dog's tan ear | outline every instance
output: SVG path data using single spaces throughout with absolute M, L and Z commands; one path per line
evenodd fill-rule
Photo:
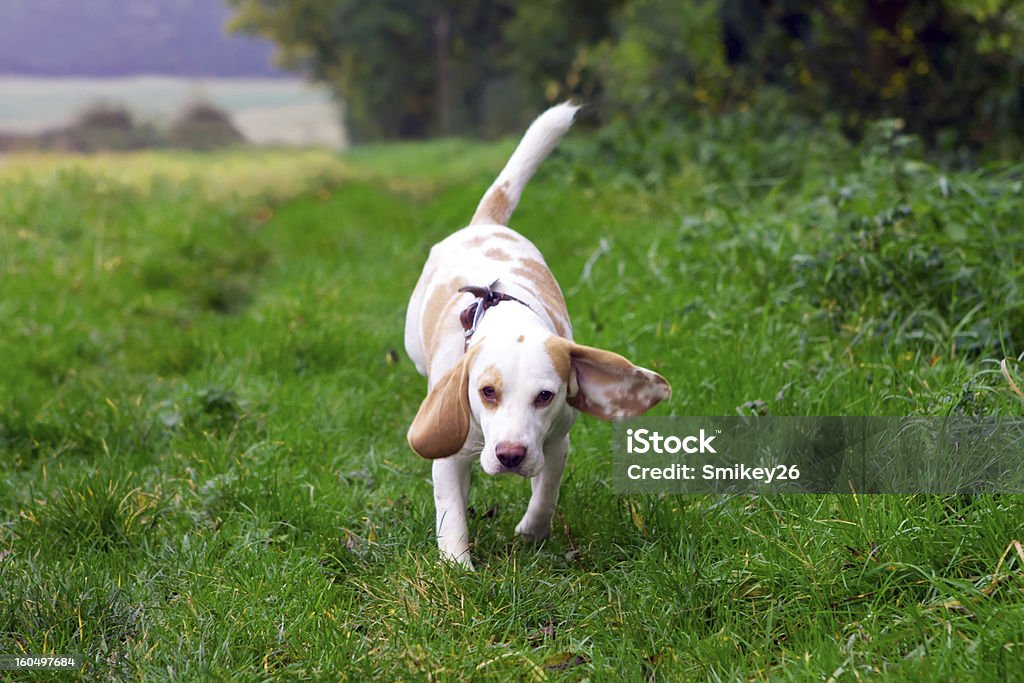
M 459 451 L 467 439 L 470 423 L 470 408 L 468 392 L 470 367 L 480 346 L 475 346 L 432 387 L 423 401 L 407 433 L 408 443 L 417 454 L 428 459 L 436 459 L 449 456 Z
M 669 383 L 657 373 L 635 365 L 624 357 L 613 352 L 581 345 L 553 336 L 549 350 L 554 358 L 562 354 L 561 366 L 571 365 L 567 402 L 577 409 L 605 420 L 621 419 L 641 414 L 659 402 L 671 398 L 671 389 Z

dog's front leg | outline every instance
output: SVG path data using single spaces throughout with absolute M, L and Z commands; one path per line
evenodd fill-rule
M 461 564 L 471 569 L 473 568 L 469 551 L 468 527 L 466 516 L 472 459 L 455 456 L 434 460 L 432 472 L 436 513 L 436 532 L 438 545 L 442 558 Z
M 560 485 L 569 447 L 569 437 L 568 434 L 549 449 L 545 449 L 545 462 L 543 468 L 531 481 L 532 494 L 525 514 L 515 529 L 516 533 L 531 541 L 537 542 L 545 539 L 550 535 L 552 519 L 556 509 Z

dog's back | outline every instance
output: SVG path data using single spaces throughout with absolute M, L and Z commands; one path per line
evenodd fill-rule
M 467 285 L 487 285 L 498 279 L 502 290 L 521 298 L 548 318 L 552 331 L 571 340 L 571 329 L 562 293 L 538 249 L 526 238 L 506 226 L 530 178 L 571 126 L 578 106 L 564 102 L 547 110 L 532 123 L 502 171 L 483 196 L 468 227 L 454 233 L 434 246 L 411 298 L 406 316 L 405 343 L 407 352 L 421 374 L 435 377 L 447 370 L 463 353 L 463 337 L 458 313 L 473 300 L 473 295 L 457 291 Z

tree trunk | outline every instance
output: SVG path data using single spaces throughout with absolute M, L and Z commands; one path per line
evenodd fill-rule
M 450 88 L 449 42 L 451 26 L 451 19 L 442 8 L 435 18 L 433 29 L 434 33 L 437 108 L 439 133 L 443 136 L 450 135 L 452 118 Z

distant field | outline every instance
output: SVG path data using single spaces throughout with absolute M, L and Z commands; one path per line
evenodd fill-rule
M 273 144 L 278 143 L 327 146 L 338 149 L 347 145 L 347 139 L 340 121 L 340 115 L 327 92 L 298 80 L 222 78 L 197 79 L 150 76 L 126 78 L 69 78 L 65 79 L 0 77 L 0 131 L 32 133 L 69 123 L 83 109 L 98 102 L 123 104 L 144 119 L 160 123 L 171 120 L 186 104 L 200 99 L 212 102 L 229 113 L 238 127 L 249 140 L 257 144 Z
M 213 158 L 189 152 L 164 150 L 86 155 L 67 155 L 43 153 L 22 153 L 0 158 L 0 188 L 5 184 L 55 182 L 76 175 L 110 186 L 118 186 L 146 193 L 158 185 L 186 185 L 195 196 L 189 199 L 221 201 L 228 199 L 243 199 L 266 202 L 291 197 L 318 184 L 340 183 L 352 173 L 334 152 L 322 150 L 243 149 L 221 150 Z

